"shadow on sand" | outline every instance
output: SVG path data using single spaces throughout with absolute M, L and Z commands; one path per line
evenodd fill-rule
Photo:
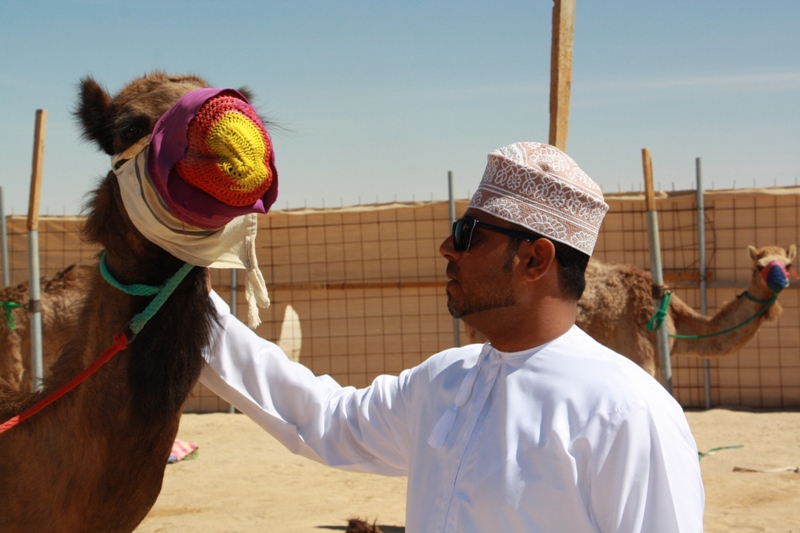
M 381 524 L 377 524 L 377 527 L 384 533 L 405 533 L 405 527 L 399 526 L 393 526 Z M 340 526 L 322 525 L 320 526 L 316 526 L 317 529 L 329 530 L 334 531 L 346 531 L 348 526 Z

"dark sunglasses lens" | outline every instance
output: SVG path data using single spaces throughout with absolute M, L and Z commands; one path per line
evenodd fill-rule
M 471 220 L 465 219 L 459 219 L 453 223 L 452 233 L 454 249 L 459 252 L 465 252 L 469 247 L 473 225 Z

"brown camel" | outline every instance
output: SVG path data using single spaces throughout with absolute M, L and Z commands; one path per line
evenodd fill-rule
M 70 393 L 0 436 L 0 531 L 118 532 L 132 531 L 146 515 L 160 492 L 164 471 L 178 426 L 182 406 L 196 381 L 204 363 L 200 352 L 207 344 L 215 311 L 207 292 L 207 269 L 194 268 L 131 344 Z M 151 131 L 158 117 L 187 91 L 209 85 L 195 76 L 172 77 L 159 72 L 135 80 L 112 98 L 91 78 L 82 79 L 80 99 L 76 113 L 86 137 L 109 154 L 120 153 Z M 54 365 L 42 393 L 19 392 L 0 385 L 0 422 L 6 421 L 75 376 L 112 345 L 116 332 L 124 331 L 131 318 L 145 308 L 152 298 L 128 295 L 108 285 L 94 267 L 76 334 Z M 134 228 L 122 205 L 116 177 L 110 173 L 99 184 L 88 204 L 88 218 L 82 230 L 85 241 L 104 247 L 109 271 L 123 284 L 160 285 L 184 264 L 147 240 Z
M 578 305 L 577 325 L 602 344 L 631 359 L 652 375 L 658 376 L 659 368 L 655 333 L 647 331 L 647 324 L 655 312 L 652 296 L 651 274 L 632 265 L 608 264 L 590 259 L 586 272 L 586 289 Z M 707 335 L 723 331 L 743 323 L 762 310 L 775 294 L 766 284 L 759 272 L 773 260 L 780 261 L 788 271 L 796 254 L 796 245 L 791 245 L 787 250 L 778 246 L 749 247 L 748 251 L 753 262 L 753 275 L 747 293 L 752 298 L 742 297 L 727 303 L 713 316 L 705 316 L 696 312 L 673 293 L 665 319 L 669 333 L 688 336 Z M 753 338 L 765 321 L 776 320 L 783 310 L 776 300 L 767 310 L 743 326 L 723 335 L 710 336 L 700 339 L 685 339 L 670 337 L 670 354 L 703 357 L 720 357 L 732 354 Z M 485 342 L 484 338 L 472 329 L 466 328 L 470 342 Z
M 71 339 L 79 317 L 82 299 L 88 288 L 93 268 L 83 265 L 72 265 L 48 278 L 42 278 L 41 283 L 42 352 L 45 377 L 59 350 Z M 0 315 L 0 381 L 4 380 L 11 388 L 27 391 L 31 390 L 31 349 L 28 309 L 19 308 L 12 311 L 16 328 L 12 330 Z M 27 305 L 30 299 L 28 281 L 0 290 L 0 301 L 11 302 Z
M 86 381 L 54 403 L 0 435 L 0 531 L 132 532 L 151 508 L 160 492 L 165 468 L 178 427 L 181 407 L 197 380 L 204 363 L 200 352 L 207 346 L 216 311 L 208 295 L 208 270 L 195 267 L 126 349 L 115 356 Z M 86 137 L 110 155 L 121 153 L 151 132 L 158 118 L 184 94 L 209 84 L 195 76 L 171 76 L 158 72 L 134 80 L 112 99 L 91 77 L 82 80 L 77 115 Z M 0 424 L 15 416 L 78 375 L 114 342 L 115 334 L 128 329 L 131 318 L 150 303 L 151 297 L 130 296 L 110 286 L 93 266 L 73 336 L 53 366 L 42 393 L 19 391 L 0 381 Z M 82 230 L 84 240 L 104 247 L 108 270 L 122 284 L 160 285 L 182 267 L 182 262 L 144 238 L 131 222 L 124 209 L 116 177 L 110 172 L 99 184 L 88 205 L 88 218 Z M 247 89 L 238 90 L 250 100 Z

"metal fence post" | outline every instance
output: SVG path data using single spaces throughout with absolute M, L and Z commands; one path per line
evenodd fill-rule
M 450 228 L 455 220 L 455 201 L 453 193 L 453 175 L 452 171 L 448 171 L 448 186 L 449 208 L 449 216 Z M 454 342 L 455 347 L 460 347 L 460 324 L 458 318 L 453 318 Z
M 701 172 L 701 159 L 696 157 L 696 181 L 698 238 L 700 291 L 701 313 L 707 316 L 707 283 L 706 260 L 706 249 L 704 219 L 704 189 Z M 703 374 L 704 386 L 705 408 L 710 410 L 711 406 L 710 375 L 710 363 L 708 358 L 703 358 Z

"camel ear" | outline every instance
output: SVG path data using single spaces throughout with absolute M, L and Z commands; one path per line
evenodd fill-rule
M 237 89 L 247 100 L 251 106 L 255 107 L 254 101 L 255 95 L 250 89 L 244 86 Z M 263 124 L 269 128 L 271 132 L 273 128 L 280 128 L 278 125 L 259 113 L 259 117 Z
M 91 76 L 81 79 L 79 100 L 77 108 L 73 113 L 77 118 L 82 128 L 82 137 L 86 140 L 94 142 L 101 149 L 109 155 L 113 155 L 113 138 L 111 130 L 110 117 L 111 97 Z
M 788 250 L 788 259 L 792 261 L 795 257 L 797 252 L 796 244 L 791 244 Z
M 754 246 L 750 245 L 749 247 L 748 245 L 748 251 L 750 256 L 753 261 L 756 261 L 758 258 L 758 252 L 756 248 Z
M 254 95 L 250 89 L 244 86 L 238 89 L 239 92 L 246 98 L 248 102 L 252 105 L 254 97 Z

